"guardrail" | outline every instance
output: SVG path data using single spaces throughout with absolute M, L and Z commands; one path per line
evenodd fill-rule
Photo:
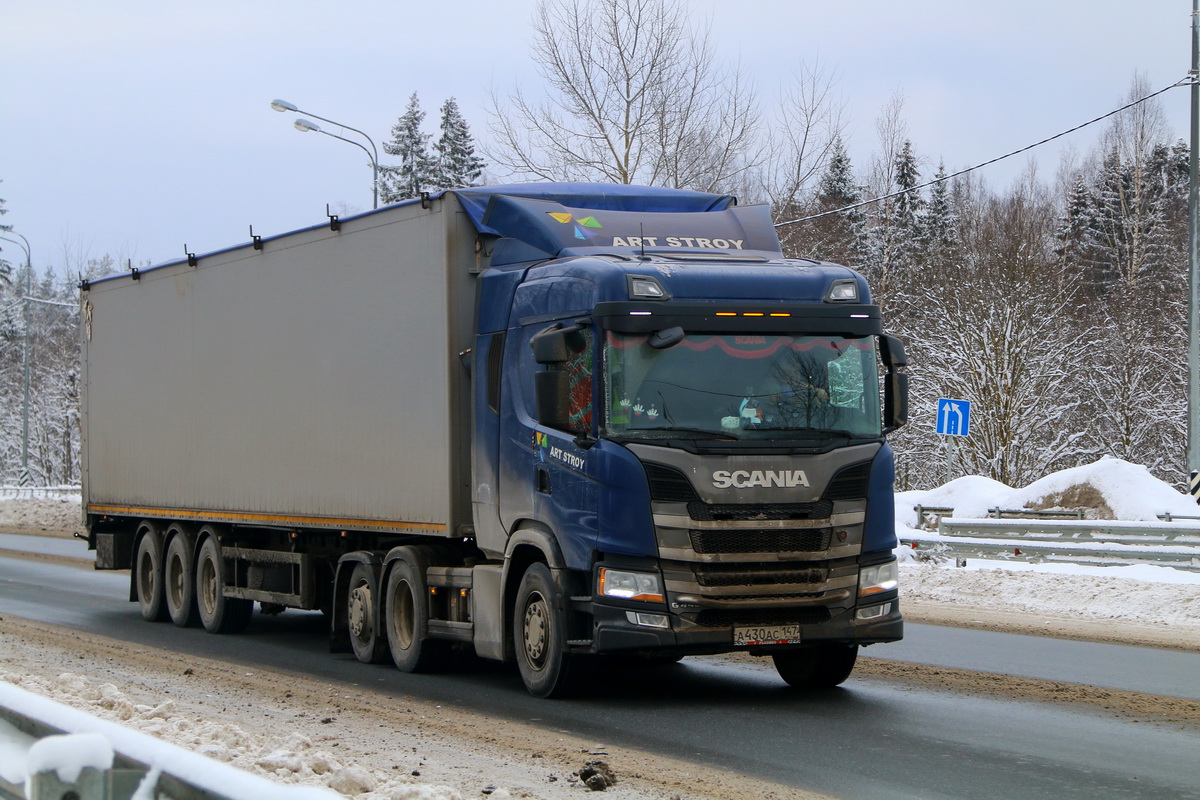
M 1050 510 L 1004 509 L 995 507 L 988 510 L 988 517 L 996 519 L 1058 519 L 1062 518 L 1084 520 L 1084 513 L 1080 510 Z M 918 527 L 929 529 L 937 524 L 942 517 L 953 517 L 954 508 L 948 507 L 915 505 L 913 510 L 917 513 Z M 1170 522 L 1172 516 L 1168 514 L 1159 516 Z M 1200 519 L 1200 517 L 1177 517 L 1175 519 Z
M 1165 523 L 1077 520 L 1046 521 L 1040 520 L 975 519 L 943 517 L 938 520 L 938 533 L 915 531 L 904 538 L 911 543 L 941 548 L 945 553 L 961 558 L 968 556 L 1109 566 L 1149 564 L 1200 572 L 1200 528 Z
M 328 789 L 310 786 L 284 786 L 122 726 L 92 716 L 0 681 L 0 799 L 18 800 L 129 800 L 134 796 L 175 800 L 341 800 L 341 795 Z
M 32 499 L 40 497 L 69 495 L 81 493 L 81 487 L 75 486 L 41 487 L 22 487 L 0 486 L 0 499 Z

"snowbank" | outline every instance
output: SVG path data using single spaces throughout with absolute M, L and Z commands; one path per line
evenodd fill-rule
M 1200 516 L 1200 508 L 1191 498 L 1156 478 L 1144 467 L 1120 459 L 1105 457 L 1094 463 L 1054 473 L 1020 489 L 1015 489 L 997 481 L 977 476 L 962 477 L 933 490 L 901 492 L 896 495 L 897 522 L 909 528 L 917 526 L 915 505 L 953 508 L 955 517 L 978 518 L 987 517 L 988 509 L 996 507 L 1008 509 L 1060 507 L 1083 508 L 1088 518 L 1134 521 L 1156 521 L 1159 514 Z
M 7 497 L 0 493 L 0 527 L 9 527 L 39 530 L 72 531 L 82 530 L 81 496 L 78 491 L 70 492 L 39 493 L 33 490 L 28 494 L 24 492 L 19 497 Z
M 24 763 L 9 760 L 5 766 L 5 779 L 15 783 L 39 772 L 55 770 L 62 781 L 73 781 L 86 766 L 105 769 L 112 765 L 114 751 L 127 753 L 149 765 L 213 793 L 238 797 L 256 797 L 262 800 L 341 800 L 332 784 L 336 771 L 325 789 L 311 785 L 285 786 L 227 765 L 137 731 L 130 725 L 137 719 L 161 719 L 154 709 L 133 706 L 112 684 L 96 686 L 82 676 L 65 674 L 59 678 L 60 690 L 94 694 L 99 705 L 111 709 L 126 703 L 130 715 L 125 725 L 107 721 L 16 686 L 22 676 L 0 675 L 0 706 L 67 732 L 72 735 L 48 737 L 34 742 L 11 726 L 0 730 L 0 749 L 8 758 L 24 756 Z M 183 727 L 193 727 L 189 721 Z

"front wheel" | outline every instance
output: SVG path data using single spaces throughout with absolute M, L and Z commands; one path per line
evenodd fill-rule
M 565 610 L 560 607 L 559 599 L 549 567 L 542 563 L 535 563 L 528 568 L 520 583 L 515 604 L 512 629 L 517 662 L 522 679 L 529 693 L 536 697 L 547 698 L 568 696 L 576 687 L 575 678 L 578 666 L 567 651 L 567 627 Z
M 849 645 L 830 643 L 813 645 L 799 649 L 776 653 L 772 656 L 776 669 L 785 682 L 796 688 L 830 688 L 841 684 L 849 677 L 856 663 L 858 645 Z

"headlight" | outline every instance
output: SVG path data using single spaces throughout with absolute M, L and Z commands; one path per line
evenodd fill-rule
M 665 602 L 659 575 L 655 574 L 622 571 L 601 567 L 598 584 L 598 595 L 603 596 L 652 602 Z
M 861 569 L 858 596 L 863 597 L 895 590 L 898 585 L 898 565 L 896 560 Z

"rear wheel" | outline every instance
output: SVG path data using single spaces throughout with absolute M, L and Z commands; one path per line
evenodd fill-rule
M 785 682 L 796 688 L 830 688 L 841 684 L 849 677 L 856 663 L 858 645 L 849 645 L 830 643 L 813 645 L 805 648 L 777 653 L 772 656 L 776 669 Z
M 198 554 L 196 570 L 197 605 L 200 621 L 206 630 L 213 633 L 238 633 L 245 629 L 252 615 L 253 601 L 241 598 L 228 597 L 223 593 L 226 582 L 226 567 L 221 552 L 220 543 L 212 530 L 201 529 L 201 533 L 204 537 Z
M 349 590 L 347 597 L 347 619 L 352 649 L 359 661 L 366 663 L 384 663 L 389 656 L 388 646 L 383 630 L 377 623 L 378 579 L 374 569 L 368 564 L 360 563 L 355 565 L 352 571 Z
M 565 612 L 557 601 L 558 596 L 550 570 L 543 562 L 531 565 L 523 576 L 519 586 L 514 612 L 512 629 L 518 667 L 523 681 L 530 694 L 544 698 L 568 696 L 576 687 L 575 679 L 579 665 L 567 652 L 567 628 Z
M 168 612 L 171 619 L 177 626 L 184 627 L 194 626 L 198 621 L 193 570 L 194 558 L 194 544 L 189 532 L 182 527 L 175 525 L 169 531 L 170 538 L 164 558 L 165 596 Z
M 163 587 L 163 543 L 161 530 L 154 523 L 144 523 L 139 529 L 139 536 L 134 565 L 134 586 L 141 614 L 148 621 L 165 621 L 168 617 Z
M 385 598 L 387 644 L 394 662 L 400 670 L 413 673 L 430 672 L 444 668 L 449 655 L 449 641 L 428 639 L 428 593 L 424 578 L 423 566 L 425 561 L 415 548 L 405 547 L 403 554 L 392 562 L 389 570 Z

